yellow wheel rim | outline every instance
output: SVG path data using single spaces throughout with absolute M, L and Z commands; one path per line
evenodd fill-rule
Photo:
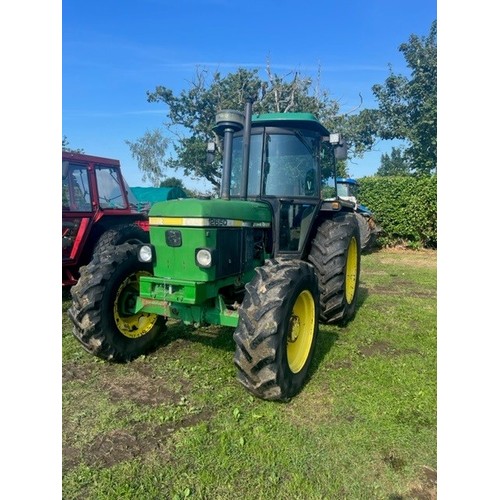
M 129 276 L 122 282 L 116 294 L 113 308 L 113 312 L 115 323 L 119 331 L 125 336 L 132 339 L 141 337 L 145 335 L 152 329 L 156 322 L 157 318 L 157 314 L 145 313 L 134 313 L 135 302 L 139 294 L 139 277 L 151 274 L 144 271 L 140 271 Z
M 354 298 L 355 293 L 356 289 L 357 279 L 358 255 L 358 247 L 356 239 L 353 237 L 350 242 L 348 249 L 347 260 L 346 265 L 345 288 L 345 292 L 347 303 L 351 304 Z
M 311 348 L 313 340 L 315 328 L 315 303 L 312 295 L 307 289 L 300 293 L 293 307 L 292 314 L 289 323 L 287 346 L 287 357 L 290 370 L 294 373 L 298 373 L 304 366 L 308 358 Z

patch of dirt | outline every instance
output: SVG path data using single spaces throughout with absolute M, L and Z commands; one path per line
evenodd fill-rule
M 107 468 L 121 462 L 131 460 L 137 457 L 141 457 L 150 452 L 154 451 L 165 454 L 165 461 L 169 461 L 168 448 L 168 443 L 174 433 L 180 429 L 194 426 L 199 423 L 209 421 L 213 415 L 208 409 L 197 414 L 189 415 L 177 422 L 170 422 L 155 426 L 141 422 L 136 424 L 129 429 L 117 429 L 98 436 L 94 439 L 87 449 L 79 450 L 70 446 L 63 446 L 63 472 L 82 464 Z
M 322 425 L 331 421 L 332 415 L 330 405 L 324 403 L 324 390 L 320 387 L 316 387 L 312 389 L 311 385 L 307 385 L 305 390 L 303 390 L 289 402 L 283 406 L 283 412 L 293 424 L 298 427 L 307 428 L 316 427 Z
M 437 471 L 431 467 L 423 466 L 422 469 L 421 481 L 417 484 L 413 486 L 406 497 L 406 498 L 414 500 L 437 500 Z
M 129 421 L 125 428 L 116 428 L 106 433 L 96 436 L 91 443 L 84 447 L 75 446 L 76 443 L 64 441 L 62 450 L 63 472 L 83 464 L 89 466 L 110 467 L 117 463 L 142 457 L 149 452 L 159 453 L 165 455 L 165 461 L 169 461 L 169 444 L 175 432 L 182 428 L 194 426 L 201 422 L 208 422 L 212 417 L 210 409 L 206 408 L 196 413 L 188 413 L 177 420 L 165 422 L 160 424 L 141 421 Z M 138 360 L 127 364 L 126 370 L 119 364 L 84 365 L 70 362 L 63 365 L 63 381 L 78 381 L 83 383 L 91 378 L 98 391 L 104 391 L 112 404 L 131 400 L 134 404 L 153 406 L 165 403 L 182 405 L 182 397 L 192 389 L 189 381 L 177 375 L 157 375 L 152 366 L 143 360 Z M 174 349 L 182 349 L 186 342 L 180 339 L 174 342 Z M 73 425 L 71 420 L 63 421 L 63 426 L 67 429 Z
M 358 351 L 361 356 L 366 357 L 370 357 L 378 355 L 382 355 L 392 357 L 409 354 L 420 354 L 418 350 L 414 349 L 399 350 L 393 347 L 389 342 L 383 341 L 377 341 L 372 344 L 360 347 Z
M 383 457 L 383 461 L 390 467 L 394 470 L 399 470 L 403 468 L 405 464 L 405 461 L 401 458 L 396 455 L 392 452 L 391 452 L 387 454 L 387 455 Z
M 333 370 L 346 369 L 350 369 L 352 366 L 352 362 L 349 360 L 342 360 L 331 364 L 328 364 L 326 367 Z
M 424 291 L 415 289 L 415 284 L 411 283 L 397 282 L 396 281 L 389 286 L 376 285 L 368 287 L 368 290 L 378 294 L 390 295 L 395 296 L 402 296 L 426 298 L 430 298 L 434 299 L 438 296 L 436 291 Z
M 176 379 L 175 383 L 170 383 L 162 377 L 156 377 L 151 367 L 142 363 L 132 363 L 128 365 L 128 372 L 126 377 L 121 376 L 117 376 L 113 366 L 107 366 L 111 370 L 111 374 L 106 374 L 104 369 L 101 379 L 101 385 L 104 390 L 108 392 L 110 400 L 114 402 L 126 399 L 138 404 L 149 405 L 155 405 L 163 403 L 167 401 L 175 403 L 179 402 L 181 396 L 179 388 L 185 391 L 189 390 L 190 384 L 183 379 Z
M 407 264 L 414 267 L 427 268 L 435 268 L 437 265 L 437 250 L 424 249 L 422 250 L 412 250 L 400 248 L 387 248 L 378 252 L 380 256 L 380 262 L 383 264 L 393 265 L 394 264 Z
M 166 402 L 179 403 L 183 393 L 189 392 L 191 385 L 186 379 L 180 378 L 173 380 L 168 380 L 163 376 L 157 376 L 149 364 L 138 362 L 127 363 L 127 375 L 120 374 L 121 365 L 113 364 L 107 364 L 99 365 L 99 374 L 97 380 L 100 389 L 108 392 L 110 401 L 115 402 L 126 399 L 138 404 L 155 405 Z M 62 370 L 62 382 L 78 381 L 83 382 L 88 381 L 91 376 L 95 375 L 95 366 L 79 364 L 75 362 L 70 362 L 63 365 Z
M 193 343 L 183 338 L 179 338 L 169 342 L 165 349 L 168 350 L 169 356 L 171 356 L 176 353 L 179 353 L 190 347 L 189 346 Z
M 92 372 L 92 368 L 89 366 L 70 362 L 63 365 L 62 368 L 62 381 L 63 383 L 71 381 L 83 381 L 87 379 Z

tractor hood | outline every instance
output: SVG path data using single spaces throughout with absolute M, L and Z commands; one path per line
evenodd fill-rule
M 202 227 L 211 226 L 239 227 L 244 226 L 269 227 L 272 218 L 270 206 L 266 203 L 254 201 L 250 201 L 215 199 L 207 200 L 192 198 L 188 198 L 155 203 L 151 209 L 149 215 L 151 225 L 172 225 Z

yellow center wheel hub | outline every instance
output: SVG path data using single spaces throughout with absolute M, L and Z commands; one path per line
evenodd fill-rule
M 149 273 L 141 271 L 131 275 L 121 283 L 116 295 L 113 307 L 113 312 L 115 323 L 120 332 L 126 337 L 133 339 L 141 337 L 147 334 L 154 326 L 157 320 L 157 315 L 149 313 L 134 313 L 135 300 L 139 294 L 139 277 L 142 275 L 150 275 Z
M 351 304 L 354 298 L 355 293 L 356 289 L 358 260 L 358 247 L 356 239 L 353 237 L 350 242 L 348 249 L 346 266 L 345 285 L 345 294 L 347 303 Z
M 290 370 L 294 373 L 298 373 L 304 366 L 309 356 L 311 349 L 314 336 L 315 324 L 316 317 L 315 314 L 315 305 L 313 296 L 308 290 L 304 290 L 298 296 L 293 307 L 292 314 L 289 323 L 287 343 L 287 357 Z

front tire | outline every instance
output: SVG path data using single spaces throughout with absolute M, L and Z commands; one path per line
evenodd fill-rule
M 312 242 L 311 249 L 308 259 L 314 266 L 318 276 L 320 295 L 320 318 L 322 322 L 344 324 L 354 317 L 356 307 L 359 285 L 360 263 L 360 240 L 359 229 L 354 213 L 339 214 L 334 220 L 326 220 L 320 225 Z
M 89 264 L 81 268 L 79 282 L 71 288 L 72 304 L 68 311 L 69 316 L 74 324 L 73 333 L 86 351 L 103 359 L 121 362 L 127 362 L 148 351 L 154 344 L 164 325 L 163 319 L 153 314 L 132 312 L 139 292 L 139 276 L 151 274 L 151 266 L 138 261 L 136 253 L 137 245 L 125 244 L 110 248 L 107 252 L 96 254 Z
M 286 261 L 277 259 L 268 261 L 265 265 L 256 269 L 256 274 L 253 280 L 246 285 L 246 293 L 239 311 L 239 322 L 233 336 L 236 346 L 234 361 L 237 368 L 237 378 L 244 387 L 261 399 L 287 401 L 299 392 L 305 382 L 313 354 L 318 330 L 318 288 L 316 275 L 312 266 L 302 261 Z

